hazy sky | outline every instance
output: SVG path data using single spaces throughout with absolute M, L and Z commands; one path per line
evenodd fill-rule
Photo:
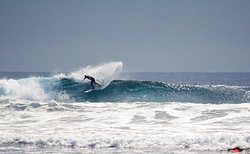
M 90 64 L 96 64 L 111 61 L 122 61 L 126 71 L 199 72 L 240 72 L 245 71 L 250 72 L 250 0 L 0 0 L 0 71 L 69 71 L 74 70 Z

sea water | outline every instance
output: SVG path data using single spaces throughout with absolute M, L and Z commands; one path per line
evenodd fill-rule
M 94 66 L 88 66 L 76 71 L 68 73 L 60 73 L 0 72 L 0 153 L 228 153 L 234 146 L 245 150 L 241 153 L 248 153 L 250 146 L 250 73 L 152 73 L 148 72 L 140 73 L 130 73 L 122 72 L 122 62 L 112 62 Z M 82 81 L 85 74 L 95 77 L 97 82 L 102 84 L 102 88 L 96 91 L 86 92 L 91 87 L 89 81 Z

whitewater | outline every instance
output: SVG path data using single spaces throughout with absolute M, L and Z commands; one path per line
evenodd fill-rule
M 233 147 L 240 147 L 244 153 L 248 153 L 250 146 L 250 83 L 250 74 L 219 74 L 219 78 L 214 78 L 209 74 L 205 74 L 206 80 L 202 81 L 192 80 L 188 81 L 186 74 L 177 74 L 177 76 L 160 74 L 142 73 L 138 75 L 131 73 L 122 73 L 123 63 L 119 62 L 110 62 L 92 66 L 87 66 L 72 73 L 60 73 L 55 75 L 16 77 L 2 76 L 0 80 L 0 153 L 126 153 L 228 153 Z M 86 74 L 95 77 L 96 81 L 102 85 L 101 89 L 89 92 L 85 91 L 91 88 L 90 83 L 82 80 Z M 192 77 L 200 76 L 194 73 Z M 185 76 L 185 80 L 179 78 Z

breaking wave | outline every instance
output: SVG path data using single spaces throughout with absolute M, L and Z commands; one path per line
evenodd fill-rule
M 88 66 L 76 72 L 68 74 L 60 74 L 50 77 L 34 77 L 18 79 L 19 80 L 11 79 L 4 79 L 0 80 L 0 98 L 6 98 L 28 100 L 48 101 L 53 100 L 66 101 L 87 102 L 182 102 L 205 103 L 213 103 L 217 104 L 222 103 L 241 103 L 250 102 L 250 86 L 237 86 L 215 85 L 191 85 L 171 84 L 162 82 L 150 81 L 124 80 L 116 80 L 116 78 L 122 70 L 122 62 L 111 62 L 96 66 Z M 91 89 L 90 83 L 87 81 L 82 81 L 85 74 L 95 77 L 96 81 L 102 85 L 102 89 L 86 92 L 87 90 Z

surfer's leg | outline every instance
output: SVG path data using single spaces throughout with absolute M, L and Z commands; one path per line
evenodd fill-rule
M 100 87 L 101 85 L 98 83 L 96 82 L 94 83 Z
M 98 83 L 96 82 L 94 83 L 100 87 L 101 85 Z
M 96 89 L 95 88 L 93 84 L 93 82 L 91 82 L 92 89 Z

